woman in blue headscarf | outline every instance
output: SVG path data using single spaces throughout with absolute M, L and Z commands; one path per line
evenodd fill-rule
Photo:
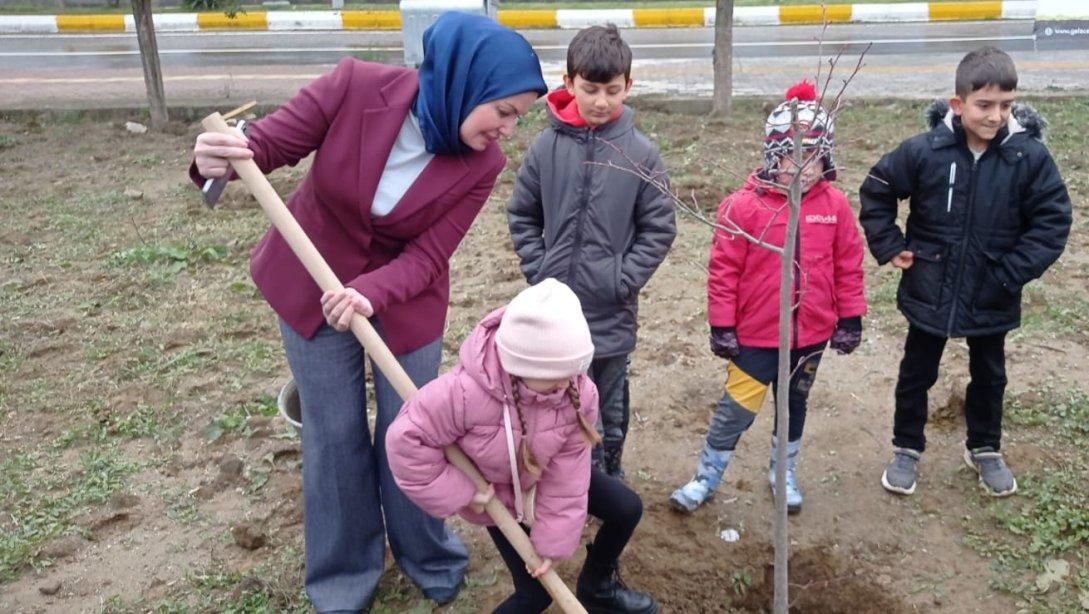
M 440 521 L 427 516 L 401 493 L 389 472 L 384 446 L 386 429 L 403 404 L 387 379 L 372 366 L 377 415 L 373 443 L 366 418 L 365 355 L 347 326 L 354 312 L 369 317 L 418 387 L 437 376 L 449 295 L 449 259 L 486 201 L 506 160 L 496 141 L 512 134 L 517 120 L 546 91 L 537 56 L 524 38 L 486 17 L 447 12 L 424 35 L 425 59 L 419 70 L 346 59 L 265 118 L 251 124 L 246 135 L 200 134 L 195 145 L 191 177 L 199 183 L 228 173 L 228 158 L 253 158 L 265 173 L 315 154 L 308 173 L 290 199 L 289 208 L 345 285 L 345 290 L 323 294 L 273 227 L 252 252 L 251 272 L 256 285 L 280 318 L 281 335 L 302 405 L 304 519 L 307 591 L 318 612 L 358 612 L 369 605 L 382 572 L 386 537 L 399 566 L 428 597 L 442 604 L 455 598 L 468 563 L 465 547 Z

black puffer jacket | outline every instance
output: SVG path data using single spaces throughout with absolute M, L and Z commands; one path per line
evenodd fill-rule
M 1040 276 L 1063 252 L 1071 224 L 1071 202 L 1060 174 L 1041 138 L 1046 123 L 1029 105 L 1015 105 L 1009 121 L 977 161 L 967 146 L 963 128 L 944 102 L 935 102 L 927 112 L 931 131 L 909 139 L 878 161 L 860 188 L 861 221 L 872 255 L 883 265 L 904 249 L 914 252 L 914 265 L 902 274 L 898 295 L 898 307 L 911 324 L 933 334 L 950 337 L 977 336 L 1007 331 L 1020 326 L 1021 290 L 1026 283 Z M 905 235 L 896 224 L 898 200 L 910 199 Z

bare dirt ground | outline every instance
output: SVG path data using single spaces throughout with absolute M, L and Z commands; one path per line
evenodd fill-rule
M 171 134 L 130 135 L 119 121 L 90 121 L 71 115 L 48 120 L 0 119 L 0 612 L 303 611 L 299 440 L 275 414 L 275 395 L 288 376 L 272 314 L 248 280 L 246 256 L 267 225 L 241 186 L 231 186 L 217 211 L 207 211 L 184 173 L 196 126 L 175 125 Z M 870 311 L 864 344 L 853 356 L 827 356 L 814 387 L 799 471 L 806 509 L 791 520 L 793 610 L 800 612 L 1074 611 L 1089 606 L 1089 497 L 1083 492 L 1089 460 L 1082 443 L 1089 427 L 1089 388 L 1082 370 L 1089 352 L 1085 224 L 1077 212 L 1070 247 L 1058 265 L 1026 291 L 1025 326 L 1008 339 L 1009 386 L 1005 450 L 1022 483 L 1019 497 L 998 503 L 983 496 L 961 458 L 964 425 L 959 409 L 968 371 L 964 343 L 951 342 L 932 400 L 934 415 L 917 495 L 905 499 L 883 492 L 878 479 L 890 449 L 892 392 L 905 326 L 894 306 L 896 274 L 865 261 Z M 707 351 L 704 291 L 708 228 L 681 217 L 676 247 L 642 294 L 640 343 L 632 362 L 633 421 L 624 461 L 630 484 L 644 497 L 645 516 L 622 562 L 627 583 L 653 592 L 670 612 L 766 611 L 770 607 L 772 502 L 765 478 L 772 414 L 769 403 L 741 444 L 716 500 L 689 517 L 678 516 L 664 504 L 670 491 L 689 477 L 726 369 Z M 744 101 L 728 122 L 648 111 L 639 115 L 641 126 L 660 146 L 677 188 L 710 209 L 759 161 L 766 102 Z M 452 304 L 446 339 L 446 365 L 474 321 L 524 287 L 506 230 L 503 208 L 521 152 L 542 124 L 537 114 L 506 147 L 512 160 L 495 193 L 453 260 Z M 838 124 L 840 185 L 857 205 L 857 186 L 869 165 L 901 139 L 922 129 L 921 103 L 874 103 L 849 108 Z M 1050 145 L 1071 188 L 1076 210 L 1089 194 L 1082 132 L 1089 110 L 1086 99 L 1038 101 L 1052 123 Z M 494 606 L 510 589 L 506 572 L 482 530 L 454 521 L 473 553 L 469 577 L 460 598 L 440 611 L 475 612 Z M 391 562 L 374 611 L 432 611 Z M 273 182 L 286 196 L 305 169 L 277 170 Z M 572 583 L 582 558 L 578 555 L 559 569 Z M 737 529 L 741 540 L 729 544 L 718 536 L 723 529 Z

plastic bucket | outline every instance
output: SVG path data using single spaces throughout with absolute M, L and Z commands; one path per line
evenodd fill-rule
M 302 426 L 301 402 L 295 382 L 292 378 L 284 385 L 279 393 L 277 400 L 279 415 L 297 430 L 301 430 Z

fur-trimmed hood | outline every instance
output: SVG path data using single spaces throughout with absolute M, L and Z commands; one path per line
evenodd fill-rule
M 1041 142 L 1045 141 L 1044 132 L 1048 125 L 1047 120 L 1033 107 L 1027 103 L 1015 102 L 1007 123 L 1008 133 L 1007 137 L 1023 132 L 1029 137 Z M 932 129 L 943 123 L 953 132 L 953 115 L 948 101 L 943 99 L 935 99 L 924 112 L 928 128 Z

